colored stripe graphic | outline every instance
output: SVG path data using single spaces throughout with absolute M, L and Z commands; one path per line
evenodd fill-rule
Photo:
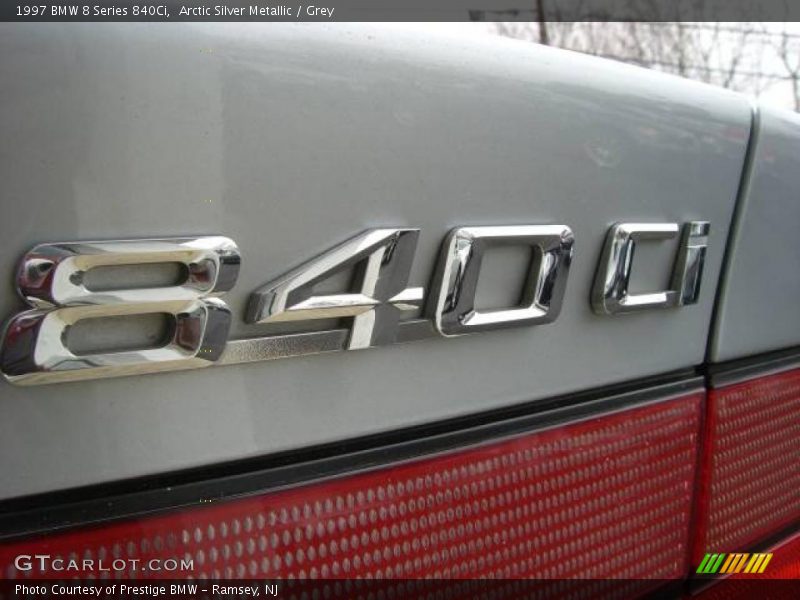
M 715 561 L 710 567 L 711 570 L 709 572 L 713 573 L 717 573 L 726 555 L 724 554 L 719 554 L 717 559 Z
M 763 573 L 771 559 L 773 555 L 758 553 L 753 554 L 745 553 L 735 553 L 731 554 L 719 553 L 707 553 L 697 568 L 696 573 L 703 574 L 731 574 L 743 572 L 746 573 Z
M 735 562 L 738 556 L 737 554 L 729 554 L 726 559 L 721 568 L 722 573 L 728 572 L 728 569 L 731 568 L 732 563 L 736 563 Z
M 763 555 L 753 554 L 744 571 L 746 573 L 750 573 L 757 572 L 757 569 L 763 559 Z
M 697 569 L 696 573 L 705 573 L 706 571 L 707 564 L 710 560 L 711 554 L 706 553 L 703 559 L 699 565 Z
M 707 553 L 697 569 L 696 573 L 711 574 L 716 573 L 719 567 L 726 555 L 725 554 Z
M 749 558 L 749 554 L 739 554 L 738 559 L 735 564 L 730 567 L 729 573 L 738 573 L 743 569 L 746 562 Z
M 762 562 L 761 565 L 758 571 L 758 573 L 763 573 L 771 559 L 773 555 L 774 554 L 770 553 L 762 556 L 764 556 L 763 564 Z

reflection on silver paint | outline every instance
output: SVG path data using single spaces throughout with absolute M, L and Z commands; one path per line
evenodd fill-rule
M 347 329 L 338 329 L 315 332 L 271 336 L 229 341 L 224 353 L 216 365 L 221 366 L 225 365 L 255 362 L 306 355 L 340 351 L 345 350 L 349 334 Z
M 10 382 L 25 385 L 70 381 L 204 367 L 217 360 L 225 348 L 231 321 L 230 310 L 224 302 L 214 297 L 232 288 L 238 276 L 240 257 L 235 243 L 228 238 L 217 236 L 206 237 L 53 244 L 43 244 L 35 247 L 23 257 L 18 272 L 18 286 L 26 302 L 38 308 L 14 315 L 6 326 L 0 351 L 0 370 Z M 171 336 L 165 345 L 157 348 L 78 355 L 70 351 L 65 342 L 67 329 L 79 320 L 141 314 L 168 314 L 174 319 Z M 175 262 L 185 265 L 186 280 L 174 286 L 138 289 L 118 289 L 96 292 L 83 286 L 84 274 L 93 268 L 103 266 L 162 263 Z
M 591 296 L 592 309 L 598 314 L 612 315 L 656 308 L 666 308 L 697 303 L 710 228 L 709 222 L 698 221 L 685 224 L 681 241 L 671 277 L 670 289 L 644 293 L 630 294 L 629 287 L 636 241 L 660 240 L 671 239 L 677 235 L 679 226 L 675 223 L 618 223 L 611 227 L 607 235 L 597 270 Z
M 407 288 L 419 234 L 419 229 L 379 229 L 366 232 L 340 245 L 252 292 L 245 320 L 250 323 L 265 323 L 345 317 L 354 317 L 347 349 L 366 348 L 393 342 L 402 313 L 419 309 L 423 296 L 423 288 Z M 342 271 L 356 268 L 356 293 L 314 295 L 313 286 Z
M 514 326 L 539 324 L 552 322 L 559 314 L 573 253 L 574 237 L 571 229 L 564 225 L 537 225 L 530 226 L 464 227 L 453 230 L 444 242 L 434 279 L 433 318 L 437 329 L 442 335 L 449 336 Z M 475 298 L 484 254 L 488 248 L 496 245 L 523 245 L 532 248 L 533 256 L 526 273 L 522 296 L 517 307 L 476 311 Z
M 315 354 L 335 352 L 347 350 L 350 331 L 344 328 L 314 332 L 279 335 L 233 340 L 229 341 L 223 354 L 213 366 L 221 366 L 257 362 Z M 412 319 L 398 324 L 395 336 L 396 343 L 416 341 L 436 336 L 438 332 L 433 328 L 431 321 L 423 319 Z

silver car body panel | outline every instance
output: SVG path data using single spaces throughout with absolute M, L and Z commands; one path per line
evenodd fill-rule
M 750 134 L 752 111 L 747 100 L 733 93 L 630 66 L 510 40 L 450 38 L 374 25 L 132 24 L 0 25 L 0 170 L 4 258 L 0 266 L 0 314 L 6 319 L 25 307 L 12 287 L 17 260 L 35 244 L 60 241 L 149 238 L 219 234 L 235 240 L 243 257 L 238 283 L 225 297 L 233 313 L 232 340 L 270 331 L 244 322 L 248 296 L 259 286 L 364 230 L 383 226 L 421 229 L 409 286 L 428 288 L 443 237 L 457 226 L 566 224 L 575 234 L 575 251 L 560 315 L 554 323 L 355 351 L 190 371 L 31 387 L 0 386 L 0 497 L 6 498 L 268 454 L 493 409 L 689 367 L 703 362 L 723 256 Z M 619 222 L 711 222 L 704 276 L 697 304 L 615 316 L 594 315 L 589 295 L 608 227 Z M 509 306 L 508 291 L 521 284 L 518 255 L 506 250 L 485 256 L 478 306 Z M 666 289 L 678 238 L 639 245 L 630 291 Z
M 800 118 L 796 113 L 760 108 L 749 176 L 745 182 L 736 227 L 731 237 L 728 262 L 721 289 L 720 306 L 710 347 L 710 360 L 724 361 L 800 345 L 800 201 Z

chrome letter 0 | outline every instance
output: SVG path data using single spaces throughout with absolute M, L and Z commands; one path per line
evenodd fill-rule
M 531 226 L 462 227 L 452 231 L 445 240 L 433 284 L 434 300 L 432 312 L 436 328 L 442 335 L 452 336 L 507 327 L 547 323 L 553 321 L 559 314 L 573 253 L 574 237 L 571 229 L 564 225 L 537 225 Z M 487 248 L 493 245 L 526 245 L 533 249 L 533 257 L 527 272 L 522 297 L 517 307 L 479 311 L 475 310 L 475 297 L 483 256 Z

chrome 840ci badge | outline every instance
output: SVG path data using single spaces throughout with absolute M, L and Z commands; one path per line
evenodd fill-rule
M 340 318 L 348 325 L 342 328 L 228 340 L 232 315 L 222 296 L 234 287 L 242 260 L 236 242 L 223 236 L 42 244 L 35 247 L 22 258 L 17 274 L 18 291 L 31 308 L 13 316 L 6 325 L 0 357 L 2 373 L 11 383 L 29 385 L 149 373 L 257 361 L 334 351 L 366 348 L 438 335 L 448 337 L 503 328 L 551 323 L 558 317 L 574 252 L 574 235 L 567 225 L 457 227 L 444 240 L 427 295 L 423 288 L 408 286 L 419 230 L 411 228 L 374 229 L 364 232 L 252 292 L 244 318 L 247 323 L 272 323 Z M 680 232 L 677 223 L 618 223 L 609 230 L 593 287 L 591 305 L 595 313 L 607 315 L 696 303 L 698 297 L 709 232 L 708 222 L 685 223 L 669 289 L 643 294 L 627 293 L 636 241 L 673 238 Z M 69 328 L 83 319 L 154 314 L 168 314 L 173 322 L 169 339 L 161 347 L 117 352 L 73 353 L 66 342 Z M 479 311 L 474 303 L 485 250 L 496 245 L 528 246 L 532 252 L 521 297 L 516 306 Z M 178 262 L 186 276 L 179 283 L 163 287 L 92 290 L 85 285 L 86 272 L 98 267 L 157 264 Z M 343 271 L 356 269 L 349 293 L 316 294 L 313 286 Z M 423 318 L 412 316 L 422 310 Z

